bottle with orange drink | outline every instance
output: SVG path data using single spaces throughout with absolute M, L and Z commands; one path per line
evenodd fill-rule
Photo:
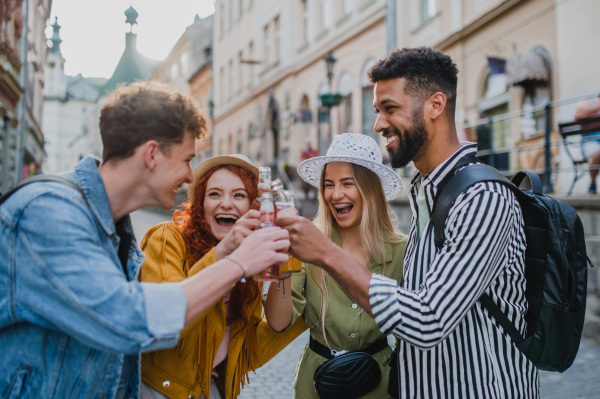
M 272 185 L 272 191 L 275 199 L 275 203 L 278 210 L 289 208 L 295 208 L 295 204 L 294 195 L 292 190 L 284 190 L 281 181 L 275 180 Z M 283 279 L 289 276 L 293 273 L 301 271 L 301 261 L 291 255 L 287 262 L 280 267 L 280 273 Z
M 258 228 L 262 228 L 274 226 L 275 212 L 273 196 L 270 190 L 268 191 L 263 191 L 260 202 L 260 224 Z M 269 267 L 259 274 L 254 276 L 253 278 L 258 281 L 276 281 L 281 279 L 282 277 L 280 273 L 280 265 L 274 265 Z

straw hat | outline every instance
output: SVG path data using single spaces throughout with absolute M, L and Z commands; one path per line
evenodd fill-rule
M 300 163 L 297 169 L 299 176 L 305 181 L 313 186 L 319 188 L 320 180 L 323 169 L 326 164 L 332 162 L 346 162 L 356 164 L 364 167 L 372 171 L 380 178 L 385 194 L 387 200 L 390 200 L 398 196 L 403 189 L 403 184 L 399 175 L 391 168 L 382 164 L 382 156 L 380 147 L 374 139 L 367 135 L 355 133 L 343 133 L 335 136 L 325 156 L 320 156 L 308 159 Z
M 194 190 L 200 178 L 211 169 L 217 166 L 224 165 L 234 165 L 244 168 L 258 178 L 258 168 L 252 164 L 249 158 L 241 154 L 231 154 L 227 155 L 217 156 L 206 159 L 196 166 L 193 173 L 194 175 L 192 183 L 188 185 L 188 198 L 192 203 L 194 200 Z

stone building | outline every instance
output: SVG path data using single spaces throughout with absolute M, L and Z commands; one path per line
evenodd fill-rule
M 258 164 L 274 164 L 276 160 L 279 174 L 284 169 L 293 171 L 299 162 L 302 149 L 309 143 L 323 152 L 327 149 L 333 134 L 345 132 L 360 132 L 373 135 L 372 91 L 365 74 L 373 62 L 387 53 L 386 24 L 386 0 L 330 1 L 303 1 L 287 2 L 269 1 L 220 1 L 216 3 L 214 41 L 213 75 L 215 111 L 213 149 L 215 154 L 236 152 L 245 153 Z M 325 59 L 330 53 L 333 69 L 329 72 Z M 328 106 L 327 100 L 340 101 L 337 105 Z M 337 96 L 325 96 L 323 104 L 321 94 L 340 94 Z
M 600 56 L 593 39 L 600 34 L 596 18 L 600 13 L 600 2 L 593 0 L 407 0 L 402 2 L 370 0 L 298 0 L 282 2 L 271 0 L 238 1 L 222 0 L 216 2 L 215 13 L 213 75 L 214 121 L 213 150 L 215 154 L 244 152 L 259 164 L 270 164 L 277 159 L 293 168 L 298 163 L 301 148 L 309 141 L 323 150 L 327 148 L 333 134 L 349 131 L 373 134 L 372 95 L 366 72 L 371 65 L 395 48 L 429 46 L 451 55 L 460 70 L 456 118 L 459 130 L 471 140 L 480 140 L 481 155 L 507 173 L 522 168 L 544 171 L 544 137 L 546 126 L 545 104 L 550 104 L 551 166 L 561 171 L 550 178 L 556 193 L 563 193 L 572 179 L 571 166 L 560 145 L 556 124 L 571 119 L 576 100 L 580 97 L 598 94 L 600 87 L 600 77 L 594 70 Z M 329 76 L 325 59 L 330 52 L 334 61 Z M 576 191 L 584 191 L 587 184 L 583 178 Z M 403 175 L 410 176 L 410 167 Z
M 43 169 L 44 173 L 57 173 L 71 169 L 85 156 L 89 154 L 101 157 L 100 149 L 95 145 L 96 141 L 90 138 L 90 126 L 97 123 L 98 112 L 96 103 L 102 92 L 107 79 L 99 78 L 87 78 L 80 75 L 73 77 L 65 74 L 64 67 L 66 61 L 61 52 L 60 47 L 61 41 L 58 20 L 52 25 L 53 35 L 50 40 L 52 44 L 48 53 L 45 74 L 43 121 L 42 125 L 45 137 L 45 145 L 46 157 Z
M 0 2 L 0 115 L 3 119 L 0 123 L 0 143 L 2 147 L 0 151 L 0 191 L 4 192 L 32 173 L 39 173 L 44 156 L 44 138 L 41 127 L 43 100 L 44 72 L 47 48 L 45 34 L 46 21 L 49 17 L 51 0 L 8 0 Z
M 160 62 L 151 75 L 151 79 L 170 84 L 176 90 L 191 96 L 209 119 L 211 99 L 212 77 L 211 70 L 212 56 L 211 52 L 212 48 L 213 20 L 212 15 L 202 19 L 196 14 L 193 24 L 187 27 L 185 31 L 164 60 Z M 198 156 L 193 162 L 195 163 L 210 155 L 210 125 L 209 130 L 204 137 L 196 141 L 196 152 Z

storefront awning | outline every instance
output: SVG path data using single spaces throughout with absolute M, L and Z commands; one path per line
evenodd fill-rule
M 549 72 L 545 61 L 541 54 L 530 52 L 528 53 L 514 53 L 508 61 L 506 66 L 507 80 L 507 85 L 520 85 L 524 86 L 537 83 L 547 82 L 549 78 Z

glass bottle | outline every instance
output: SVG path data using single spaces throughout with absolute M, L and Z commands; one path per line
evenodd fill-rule
M 271 173 L 272 175 L 271 169 L 268 165 L 259 167 L 258 188 L 258 195 L 252 205 L 252 209 L 260 210 L 261 199 L 263 192 L 270 192 L 271 188 Z
M 260 224 L 258 228 L 262 228 L 274 226 L 275 210 L 271 191 L 263 191 L 260 202 Z M 280 265 L 274 265 L 269 267 L 259 274 L 254 276 L 253 278 L 258 281 L 276 281 L 281 279 L 280 270 Z
M 280 268 L 282 277 L 284 278 L 288 276 L 292 273 L 301 271 L 302 262 L 290 254 L 289 253 L 290 257 L 287 262 L 283 264 Z M 294 194 L 293 190 L 282 190 L 286 201 L 283 207 L 288 208 L 291 207 L 295 208 L 295 201 Z M 279 207 L 279 203 L 277 206 Z M 285 208 L 278 208 L 283 209 Z

